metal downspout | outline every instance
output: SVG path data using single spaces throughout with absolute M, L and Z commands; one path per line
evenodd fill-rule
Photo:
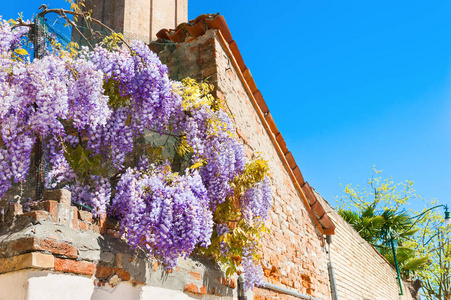
M 309 295 L 305 295 L 273 284 L 266 282 L 264 282 L 264 284 L 263 288 L 279 292 L 293 296 L 301 299 L 312 300 L 320 300 Z M 244 285 L 245 278 L 244 277 L 241 273 L 238 279 L 237 292 L 238 296 L 238 300 L 246 300 L 247 298 L 245 294 Z
M 280 292 L 293 296 L 298 298 L 310 300 L 320 300 L 309 295 L 306 295 L 290 290 L 273 284 L 265 282 L 265 284 L 264 288 Z
M 238 290 L 237 289 L 238 295 L 238 300 L 247 300 L 247 297 L 245 292 L 244 285 L 245 281 L 244 276 L 243 274 L 240 274 L 238 280 L 238 286 L 237 284 Z
M 330 235 L 326 235 L 326 241 L 328 245 L 327 249 L 328 259 L 328 264 L 329 278 L 331 290 L 331 299 L 334 300 L 338 300 L 338 296 L 337 294 L 335 278 L 334 274 L 333 265 L 331 259 L 331 254 L 330 245 L 332 242 L 332 236 Z
M 394 244 L 393 236 L 391 230 L 390 231 L 390 241 L 393 254 L 395 266 L 396 267 L 398 284 L 399 284 L 400 291 L 399 295 L 403 295 L 403 291 L 402 284 L 399 267 L 397 260 L 396 254 L 396 250 Z

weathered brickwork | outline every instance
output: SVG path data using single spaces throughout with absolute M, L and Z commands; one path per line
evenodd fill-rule
M 197 80 L 205 80 L 212 84 L 218 82 L 216 61 L 217 51 L 213 31 L 196 39 L 189 39 L 183 44 L 174 44 L 162 45 L 158 43 L 150 45 L 151 49 L 157 53 L 161 61 L 168 66 L 171 79 L 177 80 L 181 80 L 187 77 L 193 78 Z
M 101 217 L 94 218 L 90 212 L 79 210 L 71 205 L 70 194 L 67 190 L 57 190 L 45 194 L 45 199 L 49 199 L 32 206 L 30 211 L 25 212 L 20 204 L 11 204 L 6 211 L 7 219 L 0 225 L 0 275 L 23 270 L 45 270 L 52 273 L 74 274 L 91 278 L 95 286 L 100 287 L 109 286 L 114 287 L 123 282 L 128 282 L 136 286 L 147 286 L 158 287 L 183 292 L 187 295 L 204 295 L 224 297 L 232 297 L 237 285 L 235 278 L 226 278 L 218 266 L 205 259 L 192 257 L 188 259 L 180 259 L 177 267 L 171 270 L 167 270 L 158 264 L 156 260 L 142 252 L 131 250 L 121 237 L 117 220 L 111 219 L 103 221 Z M 0 290 L 0 299 L 4 299 Z
M 158 53 L 163 62 L 168 64 L 171 76 L 175 79 L 181 79 L 188 76 L 201 80 L 209 77 L 208 81 L 216 86 L 216 98 L 227 99 L 227 106 L 232 114 L 239 135 L 245 145 L 247 157 L 251 158 L 259 153 L 264 159 L 268 161 L 271 172 L 270 176 L 274 198 L 274 202 L 267 224 L 272 233 L 265 237 L 261 254 L 263 258 L 262 262 L 266 281 L 321 299 L 329 299 L 328 285 L 327 264 L 324 247 L 324 239 L 316 227 L 315 223 L 303 202 L 270 136 L 271 132 L 267 131 L 249 97 L 248 92 L 242 81 L 241 74 L 235 67 L 229 55 L 217 38 L 217 31 L 211 30 L 204 35 L 180 45 L 169 46 Z M 265 296 L 264 290 L 256 289 L 254 293 L 256 298 Z
M 268 132 L 257 114 L 237 71 L 232 64 L 229 57 L 218 41 L 216 41 L 218 74 L 217 88 L 219 96 L 223 96 L 227 100 L 228 106 L 234 116 L 236 127 L 242 131 L 243 140 L 247 140 L 246 148 L 249 157 L 260 152 L 264 159 L 268 161 L 274 198 L 274 202 L 267 225 L 271 232 L 264 240 L 263 253 L 263 266 L 268 282 L 279 285 L 322 299 L 328 299 L 328 279 L 325 267 L 324 242 L 320 232 L 316 229 L 313 221 L 291 179 L 286 168 L 278 154 Z

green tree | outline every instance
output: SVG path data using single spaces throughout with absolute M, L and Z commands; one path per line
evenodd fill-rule
M 409 241 L 409 246 L 418 250 L 419 253 L 426 253 L 428 257 L 426 268 L 418 272 L 417 275 L 422 280 L 423 286 L 422 292 L 424 297 L 429 300 L 451 300 L 451 226 L 445 226 L 443 223 L 444 220 L 442 211 L 438 210 L 427 210 L 439 204 L 435 201 L 422 211 L 416 225 L 418 229 L 415 240 Z
M 396 264 L 394 258 L 392 248 L 392 238 L 398 245 L 396 248 L 396 256 L 401 275 L 405 278 L 410 278 L 410 275 L 422 269 L 427 261 L 427 257 L 417 257 L 416 251 L 412 248 L 405 246 L 409 240 L 413 238 L 417 230 L 413 228 L 413 223 L 409 216 L 406 212 L 400 212 L 390 208 L 386 208 L 378 212 L 371 204 L 367 207 L 363 207 L 361 210 L 355 211 L 343 209 L 339 209 L 339 214 L 350 224 L 354 227 L 360 235 L 380 252 L 392 265 Z
M 425 208 L 419 213 L 408 209 L 411 201 L 425 201 L 415 193 L 412 181 L 406 181 L 398 184 L 394 183 L 391 177 L 384 179 L 380 176 L 381 172 L 374 169 L 372 177 L 368 181 L 366 187 L 353 186 L 349 184 L 345 187 L 343 197 L 339 198 L 338 209 L 340 215 L 357 230 L 360 235 L 373 246 L 391 263 L 396 265 L 391 246 L 391 237 L 396 243 L 396 257 L 402 277 L 406 279 L 417 277 L 421 279 L 424 286 L 422 292 L 427 299 L 450 299 L 450 283 L 451 277 L 449 273 L 451 260 L 449 238 L 450 229 L 440 225 L 444 221 L 440 210 L 428 210 L 438 205 L 437 201 L 425 202 Z

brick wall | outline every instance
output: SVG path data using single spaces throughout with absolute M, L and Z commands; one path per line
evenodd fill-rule
M 273 133 L 266 131 L 253 105 L 237 71 L 234 67 L 228 55 L 217 40 L 216 43 L 216 60 L 218 68 L 218 79 L 217 84 L 218 96 L 225 98 L 234 117 L 235 124 L 246 147 L 248 155 L 259 153 L 268 163 L 271 171 L 270 175 L 274 200 L 273 205 L 267 225 L 271 232 L 264 240 L 263 247 L 263 265 L 267 281 L 271 283 L 295 290 L 301 293 L 311 295 L 320 299 L 328 299 L 328 280 L 324 250 L 324 241 L 320 233 L 316 228 L 314 221 L 305 206 L 289 175 L 287 168 L 276 150 L 276 146 L 269 136 Z M 255 295 L 266 295 L 260 290 L 256 290 Z
M 243 82 L 241 72 L 235 67 L 227 50 L 220 42 L 216 30 L 209 30 L 204 35 L 190 40 L 183 44 L 171 45 L 159 50 L 158 54 L 164 63 L 168 65 L 171 78 L 179 80 L 187 76 L 200 80 L 208 78 L 208 82 L 213 83 L 216 88 L 215 93 L 217 98 L 226 99 L 228 108 L 233 115 L 233 119 L 236 126 L 237 132 L 245 146 L 248 159 L 258 152 L 268 162 L 271 172 L 270 177 L 274 199 L 267 224 L 271 232 L 263 241 L 262 258 L 266 281 L 320 299 L 329 299 L 327 267 L 323 237 L 316 227 L 313 219 L 303 202 L 299 193 L 290 177 L 286 166 L 276 150 L 276 146 L 270 136 L 272 133 L 267 131 L 262 122 Z M 289 299 L 285 295 L 256 288 L 254 291 L 255 299 Z
M 193 256 L 187 259 L 179 259 L 177 266 L 169 271 L 159 265 L 157 261 L 144 252 L 131 250 L 124 240 L 120 239 L 117 221 L 113 219 L 93 218 L 90 212 L 82 211 L 71 205 L 70 194 L 67 190 L 58 190 L 44 193 L 44 201 L 35 204 L 29 212 L 24 212 L 22 206 L 16 203 L 10 204 L 6 211 L 6 217 L 0 224 L 0 300 L 21 300 L 26 298 L 12 295 L 8 282 L 17 280 L 17 287 L 27 289 L 35 277 L 51 278 L 42 284 L 54 285 L 51 275 L 58 275 L 61 282 L 66 282 L 75 275 L 82 277 L 85 282 L 79 289 L 89 288 L 92 292 L 87 298 L 78 296 L 77 286 L 60 286 L 70 299 L 103 300 L 102 291 L 107 291 L 119 299 L 128 300 L 149 299 L 142 296 L 141 290 L 146 287 L 151 287 L 150 296 L 157 287 L 163 291 L 174 291 L 170 299 L 179 299 L 198 298 L 207 295 L 211 299 L 219 298 L 224 299 L 232 298 L 236 291 L 236 278 L 226 278 L 217 265 L 206 259 Z M 41 298 L 26 289 L 22 294 L 28 295 L 26 299 L 62 299 L 61 295 L 55 293 L 55 297 Z M 115 291 L 119 291 L 124 288 L 134 292 L 137 296 L 120 297 Z M 37 269 L 39 273 L 32 273 Z

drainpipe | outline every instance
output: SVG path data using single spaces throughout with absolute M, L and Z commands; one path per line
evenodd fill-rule
M 331 299 L 334 300 L 338 300 L 338 296 L 337 294 L 335 278 L 334 274 L 333 265 L 331 259 L 331 253 L 330 246 L 332 242 L 332 235 L 326 235 L 326 241 L 328 245 L 327 249 L 328 257 L 328 265 L 329 277 L 331 289 Z
M 309 295 L 306 295 L 287 289 L 283 287 L 279 286 L 266 282 L 264 282 L 263 288 L 279 292 L 296 297 L 301 299 L 312 300 L 320 300 Z M 247 300 L 247 298 L 245 294 L 244 285 L 245 279 L 243 273 L 239 275 L 237 288 L 238 300 Z
M 390 241 L 393 255 L 394 259 L 395 267 L 396 267 L 397 275 L 396 280 L 397 278 L 400 290 L 400 291 L 399 295 L 403 295 L 402 283 L 401 278 L 398 262 L 397 263 L 396 251 L 393 238 L 392 232 L 390 229 Z
M 244 274 L 240 274 L 238 280 L 238 291 L 237 289 L 238 296 L 238 300 L 247 300 L 247 298 L 244 287 L 245 280 L 244 278 Z
M 309 295 L 305 295 L 276 285 L 269 283 L 265 282 L 264 288 L 284 293 L 301 299 L 312 300 L 320 300 Z

